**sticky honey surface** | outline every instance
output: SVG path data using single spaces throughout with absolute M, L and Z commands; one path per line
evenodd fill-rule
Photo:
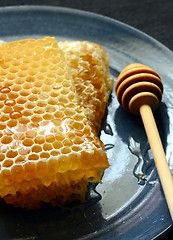
M 103 150 L 103 145 L 95 133 L 88 119 L 82 106 L 77 103 L 79 102 L 73 82 L 73 78 L 65 59 L 63 52 L 58 46 L 55 38 L 46 37 L 39 40 L 28 39 L 0 45 L 0 195 L 7 203 L 11 203 L 16 206 L 20 206 L 30 208 L 35 208 L 39 206 L 41 201 L 50 202 L 54 205 L 60 205 L 75 199 L 83 200 L 87 190 L 88 179 L 99 182 L 105 168 L 109 166 L 106 155 Z

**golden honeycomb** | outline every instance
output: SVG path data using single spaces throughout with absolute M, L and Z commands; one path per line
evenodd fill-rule
M 65 57 L 67 63 L 71 69 L 72 76 L 78 97 L 78 103 L 85 108 L 84 109 L 85 114 L 90 121 L 93 126 L 98 134 L 100 129 L 101 122 L 104 115 L 107 104 L 113 85 L 113 76 L 109 72 L 109 57 L 106 53 L 104 49 L 100 45 L 86 41 L 66 41 L 64 42 L 59 42 L 59 47 L 63 50 Z
M 99 182 L 104 171 L 109 165 L 106 155 L 103 149 L 103 144 L 95 133 L 95 130 L 88 119 L 85 105 L 85 110 L 79 103 L 79 91 L 76 95 L 77 88 L 74 84 L 74 76 L 71 72 L 70 66 L 66 63 L 66 59 L 63 52 L 59 47 L 55 38 L 47 37 L 37 40 L 29 39 L 3 44 L 0 48 L 0 159 L 0 195 L 6 202 L 18 207 L 32 208 L 36 208 L 40 206 L 42 201 L 56 205 L 61 205 L 77 199 L 83 202 L 87 189 L 87 185 L 89 181 Z

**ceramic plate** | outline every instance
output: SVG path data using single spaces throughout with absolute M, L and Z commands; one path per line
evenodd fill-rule
M 68 207 L 61 209 L 48 207 L 44 207 L 37 211 L 27 211 L 10 207 L 1 202 L 0 205 L 0 234 L 2 239 L 48 239 L 65 240 L 70 239 L 127 240 L 136 239 L 147 240 L 155 238 L 171 225 L 171 220 L 153 161 L 151 151 L 140 118 L 133 117 L 122 110 L 117 101 L 114 90 L 111 95 L 109 103 L 102 127 L 100 137 L 104 143 L 111 167 L 105 171 L 103 178 L 103 183 L 92 187 L 85 203 L 81 205 Z M 155 116 L 171 170 L 173 173 L 173 160 L 171 159 L 173 146 L 172 136 L 173 132 L 173 91 L 172 87 L 173 75 L 173 70 L 172 66 L 173 58 L 173 54 L 166 48 L 155 40 L 131 27 L 114 20 L 105 17 L 82 11 L 55 7 L 33 6 L 25 6 L 21 7 L 9 7 L 0 9 L 0 38 L 8 42 L 24 38 L 40 38 L 48 35 L 54 36 L 59 40 L 86 40 L 98 43 L 103 46 L 110 55 L 110 71 L 114 76 L 115 80 L 122 69 L 127 65 L 134 62 L 139 62 L 149 66 L 159 73 L 162 79 L 164 86 L 163 100 L 155 114 Z

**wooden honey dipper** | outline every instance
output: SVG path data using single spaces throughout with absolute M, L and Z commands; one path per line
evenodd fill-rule
M 159 76 L 156 72 L 147 66 L 138 63 L 134 63 L 125 67 L 118 77 L 115 87 L 115 91 L 119 102 L 125 110 L 135 115 L 141 115 L 146 132 L 150 145 L 154 158 L 155 163 L 160 179 L 165 196 L 170 213 L 172 219 L 173 221 L 173 180 L 166 158 L 160 138 L 156 124 L 153 115 L 153 111 L 157 108 L 161 101 L 162 97 L 163 89 L 163 85 Z

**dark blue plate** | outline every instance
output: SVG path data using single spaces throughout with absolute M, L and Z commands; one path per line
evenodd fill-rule
M 106 114 L 104 119 L 100 136 L 105 145 L 111 167 L 105 171 L 103 178 L 103 183 L 90 190 L 90 195 L 84 204 L 71 206 L 61 209 L 45 206 L 37 211 L 27 211 L 20 209 L 15 209 L 0 202 L 0 233 L 1 239 L 48 239 L 65 240 L 69 239 L 130 240 L 148 240 L 154 238 L 171 226 L 171 219 L 154 164 L 150 148 L 140 119 L 127 114 L 119 106 L 114 91 L 111 96 Z M 59 40 L 86 40 L 98 43 L 102 45 L 110 55 L 110 70 L 116 79 L 121 70 L 127 65 L 134 62 L 139 62 L 149 66 L 159 73 L 163 81 L 164 89 L 163 100 L 155 115 L 171 171 L 173 172 L 173 159 L 171 159 L 173 152 L 173 143 L 172 139 L 173 129 L 173 90 L 172 92 L 173 70 L 172 66 L 173 60 L 173 54 L 166 48 L 155 40 L 131 27 L 114 20 L 94 14 L 82 11 L 55 7 L 33 6 L 25 6 L 23 7 L 14 7 L 0 8 L 0 38 L 6 41 L 11 41 L 24 38 L 38 38 L 49 35 L 54 36 Z

